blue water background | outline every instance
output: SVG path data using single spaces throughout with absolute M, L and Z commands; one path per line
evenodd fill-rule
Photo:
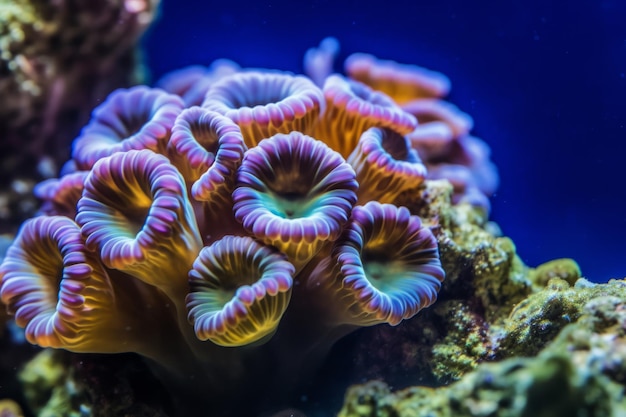
M 520 256 L 530 267 L 561 256 L 577 259 L 585 276 L 597 282 L 626 275 L 626 186 L 625 182 L 626 118 L 626 0 L 587 1 L 369 1 L 241 1 L 163 0 L 161 17 L 145 41 L 145 49 L 153 80 L 170 70 L 192 64 L 208 64 L 218 58 L 230 58 L 244 66 L 275 68 L 301 72 L 303 52 L 326 36 L 333 35 L 341 41 L 340 64 L 352 52 L 368 52 L 382 58 L 417 64 L 447 74 L 453 83 L 449 100 L 474 117 L 474 134 L 491 144 L 493 158 L 500 170 L 501 186 L 492 200 L 492 217 L 515 242 Z

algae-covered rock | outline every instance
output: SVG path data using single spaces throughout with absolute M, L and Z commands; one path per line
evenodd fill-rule
M 410 388 L 393 394 L 379 381 L 351 388 L 346 397 L 346 403 L 340 413 L 339 417 L 368 417 L 372 416 L 407 417 L 485 417 L 489 416 L 508 417 L 534 416 L 539 417 L 568 416 L 583 415 L 589 417 L 623 416 L 626 411 L 626 404 L 619 385 L 612 382 L 604 376 L 578 369 L 567 354 L 550 353 L 534 359 L 515 358 L 498 363 L 486 364 L 451 386 L 438 389 L 424 387 Z
M 489 327 L 482 317 L 470 308 L 467 304 L 457 300 L 449 300 L 435 306 L 434 312 L 442 323 L 446 323 L 447 331 L 444 337 L 436 342 L 432 347 L 432 372 L 438 381 L 443 382 L 459 379 L 463 375 L 472 370 L 481 362 L 485 360 L 491 355 L 492 347 L 489 335 Z
M 0 232 L 15 231 L 20 222 L 34 213 L 38 204 L 32 196 L 32 188 L 38 180 L 56 175 L 61 163 L 66 160 L 70 142 L 89 119 L 92 108 L 110 91 L 135 84 L 142 79 L 143 68 L 135 47 L 140 37 L 156 16 L 159 0 L 136 1 L 110 0 L 94 1 L 0 0 L 0 95 L 4 98 L 0 102 L 0 201 Z
M 85 402 L 85 396 L 82 388 L 70 375 L 68 356 L 66 352 L 53 350 L 43 350 L 24 366 L 18 376 L 23 388 L 23 393 L 33 413 L 39 417 L 65 416 L 76 417 L 91 416 L 90 409 Z
M 617 300 L 626 300 L 626 291 L 623 281 L 613 280 L 606 284 L 593 284 L 583 279 L 578 280 L 575 286 L 570 286 L 565 280 L 558 278 L 552 278 L 544 289 L 530 296 L 516 306 L 501 328 L 495 330 L 494 334 L 498 337 L 497 345 L 498 357 L 525 356 L 535 355 L 546 345 L 557 336 L 562 329 L 568 324 L 579 320 L 589 302 L 608 296 L 613 297 Z
M 567 282 L 558 278 L 553 278 L 543 290 L 531 295 L 516 306 L 500 328 L 495 332 L 498 339 L 498 357 L 525 356 L 535 355 L 568 324 L 578 319 L 585 301 L 591 294 L 569 286 Z
M 42 417 L 107 417 L 111 416 L 156 417 L 166 417 L 170 414 L 164 410 L 170 401 L 162 386 L 155 381 L 143 363 L 133 355 L 119 355 L 115 357 L 103 355 L 75 355 L 64 351 L 47 349 L 42 351 L 24 366 L 19 375 L 24 396 L 33 414 Z
M 479 364 L 475 370 L 464 375 L 458 382 L 437 388 L 413 387 L 394 393 L 384 384 L 378 381 L 350 388 L 339 417 L 372 416 L 408 417 L 413 416 L 451 417 L 456 416 L 504 416 L 508 417 L 537 416 L 626 416 L 626 400 L 623 395 L 626 379 L 626 281 L 614 280 L 606 284 L 592 284 L 580 279 L 573 287 L 560 278 L 553 278 L 543 290 L 533 295 L 514 310 L 503 329 L 509 339 L 504 338 L 502 347 L 494 346 L 495 352 L 507 352 L 501 356 L 518 354 L 526 348 L 512 348 L 517 344 L 527 343 L 533 336 L 546 343 L 535 357 L 513 357 L 497 362 Z M 555 327 L 562 326 L 551 341 L 546 341 L 546 334 L 540 332 L 553 319 Z M 570 322 L 564 323 L 562 318 L 566 313 Z M 538 348 L 539 344 L 533 344 L 531 348 Z M 516 324 L 514 331 L 508 328 Z
M 546 286 L 549 280 L 553 278 L 560 278 L 566 281 L 571 285 L 574 285 L 581 276 L 581 271 L 579 265 L 574 260 L 567 258 L 562 258 L 546 262 L 530 272 L 529 278 L 533 284 L 542 287 Z

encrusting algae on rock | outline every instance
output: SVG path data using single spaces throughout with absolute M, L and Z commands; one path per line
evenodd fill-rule
M 415 387 L 404 389 L 393 393 L 386 383 L 376 381 L 350 388 L 339 417 L 393 416 L 402 417 L 424 416 L 437 417 L 453 417 L 504 416 L 508 417 L 585 415 L 591 417 L 617 417 L 626 414 L 626 399 L 623 394 L 626 379 L 626 281 L 613 280 L 606 284 L 592 284 L 581 278 L 573 288 L 561 278 L 553 278 L 544 289 L 530 296 L 526 303 L 539 306 L 551 297 L 555 300 L 546 313 L 538 306 L 528 317 L 533 319 L 519 322 L 514 334 L 525 328 L 524 334 L 532 334 L 546 345 L 533 357 L 536 344 L 527 344 L 528 350 L 504 348 L 495 351 L 507 359 L 491 363 L 483 363 L 461 377 L 457 382 L 437 388 Z M 562 323 L 559 335 L 541 332 L 547 320 L 557 317 L 552 313 L 556 304 L 561 305 L 561 319 L 568 315 L 569 323 Z M 522 312 L 514 311 L 507 320 L 509 327 Z M 523 346 L 528 340 L 517 340 Z M 507 335 L 508 326 L 502 332 Z
M 71 375 L 71 371 L 68 366 L 67 358 L 62 351 L 44 350 L 29 361 L 19 373 L 18 377 L 23 387 L 24 396 L 28 403 L 31 411 L 38 416 L 58 416 L 80 417 L 90 415 L 90 408 L 87 404 L 82 390 Z

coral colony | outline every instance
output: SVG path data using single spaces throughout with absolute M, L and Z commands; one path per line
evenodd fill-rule
M 91 120 L 74 141 L 71 159 L 63 168 L 60 178 L 44 181 L 35 190 L 44 203 L 39 216 L 24 223 L 0 268 L 1 298 L 31 344 L 74 351 L 104 353 L 135 352 L 149 359 L 155 373 L 178 396 L 199 398 L 216 409 L 230 406 L 229 399 L 245 397 L 271 398 L 276 387 L 296 385 L 312 373 L 335 341 L 359 327 L 405 321 L 435 301 L 444 277 L 432 225 L 423 224 L 413 208 L 419 206 L 423 190 L 431 179 L 448 179 L 453 186 L 453 202 L 470 204 L 483 214 L 489 211 L 488 197 L 497 185 L 497 175 L 485 143 L 469 135 L 473 120 L 441 98 L 449 91 L 449 80 L 437 72 L 354 53 L 345 63 L 346 75 L 330 74 L 337 44 L 329 38 L 305 55 L 305 76 L 276 71 L 243 69 L 229 61 L 218 61 L 209 67 L 191 67 L 168 74 L 153 89 L 145 86 L 116 90 L 93 112 Z

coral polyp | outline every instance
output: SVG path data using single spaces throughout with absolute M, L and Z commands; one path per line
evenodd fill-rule
M 186 297 L 190 322 L 194 324 L 196 334 L 200 340 L 209 340 L 221 346 L 241 346 L 256 342 L 274 333 L 289 303 L 295 269 L 285 256 L 268 246 L 263 245 L 248 237 L 228 236 L 202 249 L 190 272 L 190 292 Z

